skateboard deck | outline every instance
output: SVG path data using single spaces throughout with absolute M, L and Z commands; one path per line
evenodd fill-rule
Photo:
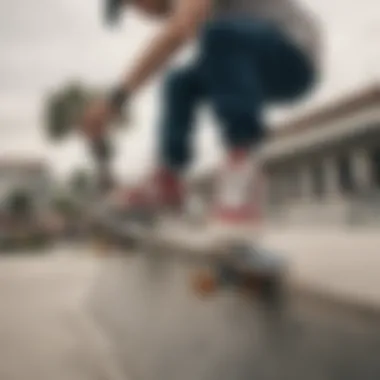
M 195 268 L 190 277 L 192 288 L 198 295 L 211 295 L 222 289 L 237 289 L 248 290 L 247 294 L 258 294 L 268 301 L 278 300 L 282 294 L 283 281 L 286 273 L 286 263 L 271 252 L 267 252 L 260 248 L 256 240 L 252 243 L 242 236 L 232 242 L 224 239 L 223 235 L 215 236 L 209 232 L 206 224 L 194 230 L 189 225 L 179 229 L 183 218 L 177 216 L 172 223 L 165 226 L 165 219 L 159 213 L 141 209 L 129 210 L 131 215 L 117 217 L 108 209 L 99 210 L 96 206 L 93 218 L 97 227 L 97 234 L 120 245 L 124 252 L 128 251 L 132 253 L 143 254 L 156 258 L 166 258 L 192 261 L 198 264 L 193 266 Z M 107 141 L 100 141 L 94 152 L 99 174 L 107 172 L 109 168 L 110 154 L 103 154 L 107 147 Z
M 123 253 L 136 254 L 142 254 L 160 259 L 164 258 L 172 260 L 187 261 L 193 263 L 189 281 L 192 291 L 201 296 L 210 296 L 222 290 L 231 290 L 244 291 L 244 293 L 262 296 L 268 300 L 278 298 L 282 290 L 286 271 L 286 263 L 280 256 L 260 248 L 256 240 L 238 239 L 233 243 L 228 243 L 218 236 L 214 236 L 208 230 L 206 225 L 195 227 L 189 225 L 179 217 L 168 218 L 143 214 L 135 214 L 120 218 L 102 213 L 101 218 L 97 217 L 101 231 L 122 248 Z

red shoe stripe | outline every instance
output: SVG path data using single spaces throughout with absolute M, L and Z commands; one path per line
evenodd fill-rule
M 221 208 L 215 211 L 214 215 L 218 219 L 225 222 L 236 223 L 240 223 L 253 222 L 261 220 L 261 214 L 257 208 L 251 207 L 243 207 L 235 209 L 231 208 Z

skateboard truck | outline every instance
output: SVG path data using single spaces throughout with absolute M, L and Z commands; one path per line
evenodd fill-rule
M 240 291 L 245 294 L 257 296 L 269 304 L 277 303 L 282 296 L 283 281 L 286 273 L 286 267 L 285 262 L 271 252 L 263 250 L 247 244 L 241 244 L 230 247 L 231 251 L 224 259 L 216 259 L 214 263 L 209 268 L 199 271 L 194 277 L 193 285 L 194 289 L 199 295 L 204 296 L 211 295 L 222 289 L 227 289 Z

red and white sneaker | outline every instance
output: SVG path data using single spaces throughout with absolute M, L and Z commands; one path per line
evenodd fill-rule
M 137 187 L 124 190 L 117 195 L 119 206 L 127 212 L 130 211 L 156 212 L 165 211 L 180 211 L 184 202 L 184 187 L 180 176 L 173 172 L 166 169 L 159 169 L 149 178 Z
M 222 241 L 239 242 L 243 239 L 245 240 L 253 238 L 258 231 L 262 221 L 262 181 L 260 169 L 258 164 L 249 152 L 245 150 L 236 150 L 229 154 L 225 168 L 221 171 L 219 182 L 216 187 L 216 196 L 211 218 L 212 233 L 216 235 Z

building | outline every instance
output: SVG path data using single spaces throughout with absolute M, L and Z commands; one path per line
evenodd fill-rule
M 0 158 L 0 207 L 1 211 L 5 211 L 9 197 L 18 192 L 28 195 L 31 200 L 33 208 L 36 212 L 43 212 L 48 205 L 51 198 L 53 186 L 52 176 L 48 164 L 44 161 L 28 159 L 10 158 Z
M 267 145 L 263 147 L 261 154 L 268 176 L 268 213 L 274 221 L 282 221 L 288 223 L 335 224 L 359 224 L 376 222 L 378 212 L 380 208 L 380 86 L 372 86 L 321 108 L 287 124 L 276 127 Z
M 267 176 L 267 198 L 265 203 L 268 219 L 271 223 L 330 225 L 364 225 L 380 223 L 380 86 L 373 85 L 329 104 L 292 121 L 274 127 L 267 143 L 262 147 L 260 154 Z M 198 180 L 196 186 L 204 195 L 209 194 L 213 176 L 209 175 Z

